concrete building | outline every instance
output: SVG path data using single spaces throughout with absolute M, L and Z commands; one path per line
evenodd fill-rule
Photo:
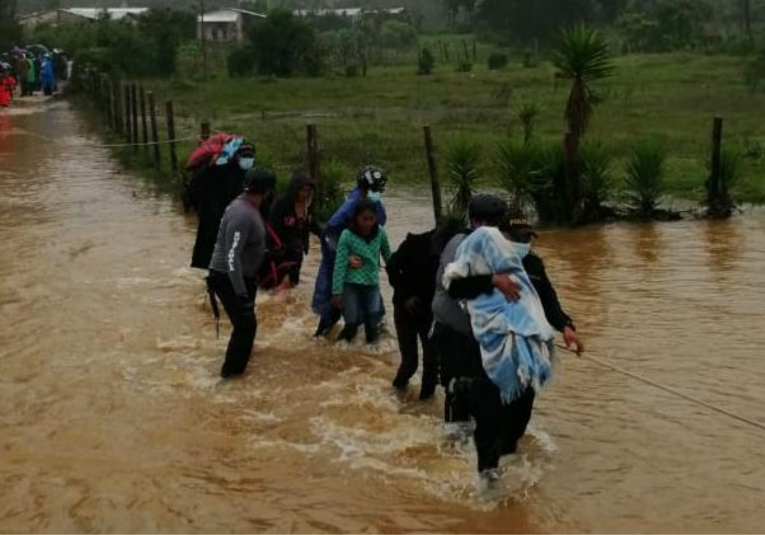
M 266 15 L 250 11 L 234 8 L 228 8 L 198 15 L 197 36 L 200 41 L 204 38 L 206 42 L 218 44 L 229 44 L 243 41 L 245 36 L 245 30 L 248 24 L 254 20 L 265 19 Z

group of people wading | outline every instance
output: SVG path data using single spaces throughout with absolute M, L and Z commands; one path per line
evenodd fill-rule
M 22 97 L 34 96 L 35 92 L 41 92 L 46 95 L 51 95 L 58 89 L 58 80 L 66 75 L 67 58 L 63 51 L 57 49 L 52 52 L 37 44 L 34 51 L 15 47 L 10 52 L 0 54 L 0 108 L 6 108 L 10 106 L 15 96 Z
M 576 352 L 585 350 L 571 318 L 564 312 L 540 257 L 530 251 L 536 233 L 522 213 L 513 213 L 501 198 L 483 193 L 472 197 L 466 226 L 447 224 L 421 234 L 409 234 L 393 253 L 385 228 L 387 216 L 383 201 L 387 178 L 385 170 L 371 165 L 359 170 L 354 190 L 324 226 L 313 219 L 311 207 L 317 184 L 302 170 L 295 171 L 284 194 L 275 199 L 277 179 L 272 171 L 254 166 L 255 147 L 231 135 L 213 141 L 210 154 L 191 155 L 190 168 L 197 167 L 188 188 L 188 200 L 199 213 L 199 228 L 191 266 L 209 270 L 208 289 L 217 318 L 219 300 L 233 326 L 220 376 L 227 379 L 244 374 L 250 359 L 257 330 L 255 304 L 258 288 L 282 292 L 299 285 L 303 258 L 308 252 L 311 232 L 320 238 L 322 256 L 311 306 L 320 319 L 314 336 L 330 338 L 342 318 L 344 324 L 337 340 L 351 342 L 362 326 L 367 344 L 377 343 L 386 309 L 380 290 L 380 274 L 384 266 L 393 289 L 393 318 L 402 360 L 392 385 L 404 392 L 419 367 L 422 346 L 422 378 L 419 396 L 423 401 L 432 398 L 440 384 L 445 390 L 445 419 L 448 438 L 463 441 L 472 427 L 481 480 L 490 485 L 497 483 L 500 457 L 514 453 L 528 425 L 537 391 L 551 378 L 555 331 L 562 333 L 566 346 Z M 198 168 L 200 159 L 209 163 Z

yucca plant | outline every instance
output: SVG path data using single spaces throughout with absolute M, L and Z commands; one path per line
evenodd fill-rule
M 524 142 L 528 144 L 532 141 L 534 132 L 539 115 L 543 112 L 543 107 L 540 103 L 533 101 L 529 101 L 521 104 L 517 110 L 517 116 L 523 125 L 524 135 Z
M 350 175 L 350 170 L 339 160 L 331 159 L 322 163 L 320 178 L 318 182 L 313 204 L 313 212 L 318 221 L 324 222 L 329 219 L 344 201 L 345 198 L 342 185 L 344 178 Z
M 705 203 L 707 207 L 707 216 L 715 218 L 726 218 L 731 216 L 736 205 L 731 194 L 735 187 L 742 177 L 742 169 L 743 155 L 737 150 L 725 148 L 721 152 L 720 167 L 720 193 L 712 191 L 711 179 L 706 182 L 707 197 Z
M 508 192 L 514 209 L 521 209 L 526 205 L 534 202 L 534 195 L 539 183 L 541 175 L 541 150 L 537 145 L 526 142 L 522 143 L 511 139 L 500 145 L 496 160 L 496 164 L 498 172 L 498 185 Z
M 603 214 L 604 206 L 610 199 L 613 193 L 612 158 L 607 148 L 601 142 L 587 142 L 581 149 L 577 166 L 580 182 L 580 218 L 588 221 L 600 219 Z
M 480 146 L 468 138 L 463 138 L 449 147 L 445 160 L 446 172 L 454 192 L 450 206 L 451 216 L 462 218 L 466 217 L 476 182 L 480 177 L 480 171 L 479 167 L 481 156 Z
M 632 147 L 626 168 L 627 201 L 631 209 L 639 216 L 645 218 L 651 218 L 657 210 L 664 191 L 664 181 L 666 170 L 667 153 L 662 143 L 657 140 L 641 140 Z
M 607 39 L 599 31 L 584 24 L 579 24 L 562 31 L 552 60 L 557 70 L 556 75 L 560 78 L 571 81 L 572 84 L 564 116 L 569 132 L 579 144 L 589 124 L 594 108 L 596 100 L 591 87 L 592 83 L 608 78 L 613 74 L 614 67 Z

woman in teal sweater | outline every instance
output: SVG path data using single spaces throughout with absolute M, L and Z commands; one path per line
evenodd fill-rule
M 338 340 L 352 341 L 355 337 L 360 323 L 364 323 L 367 344 L 374 344 L 379 336 L 379 325 L 382 303 L 380 292 L 380 255 L 388 263 L 391 253 L 388 238 L 384 228 L 377 224 L 376 206 L 374 202 L 364 199 L 358 202 L 354 210 L 352 227 L 343 231 L 338 244 L 333 276 L 333 305 L 343 311 L 345 326 Z M 351 255 L 361 260 L 362 264 L 358 269 L 350 267 Z

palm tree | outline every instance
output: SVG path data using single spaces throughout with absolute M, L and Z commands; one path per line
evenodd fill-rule
M 580 199 L 579 184 L 576 168 L 580 146 L 592 116 L 596 102 L 591 84 L 609 77 L 614 72 L 614 67 L 606 38 L 597 30 L 580 23 L 562 31 L 559 42 L 554 53 L 553 62 L 557 70 L 556 77 L 563 79 L 570 80 L 572 84 L 564 116 L 568 128 L 564 144 L 566 167 L 563 187 L 556 188 L 556 194 L 566 200 L 563 204 L 566 208 L 565 219 L 572 221 L 576 218 L 575 211 Z
M 578 147 L 589 124 L 595 105 L 591 84 L 611 76 L 614 70 L 607 40 L 599 31 L 582 24 L 561 31 L 560 40 L 555 50 L 553 62 L 557 70 L 556 77 L 572 81 L 572 85 L 564 117 L 568 127 L 568 132 L 573 136 Z

